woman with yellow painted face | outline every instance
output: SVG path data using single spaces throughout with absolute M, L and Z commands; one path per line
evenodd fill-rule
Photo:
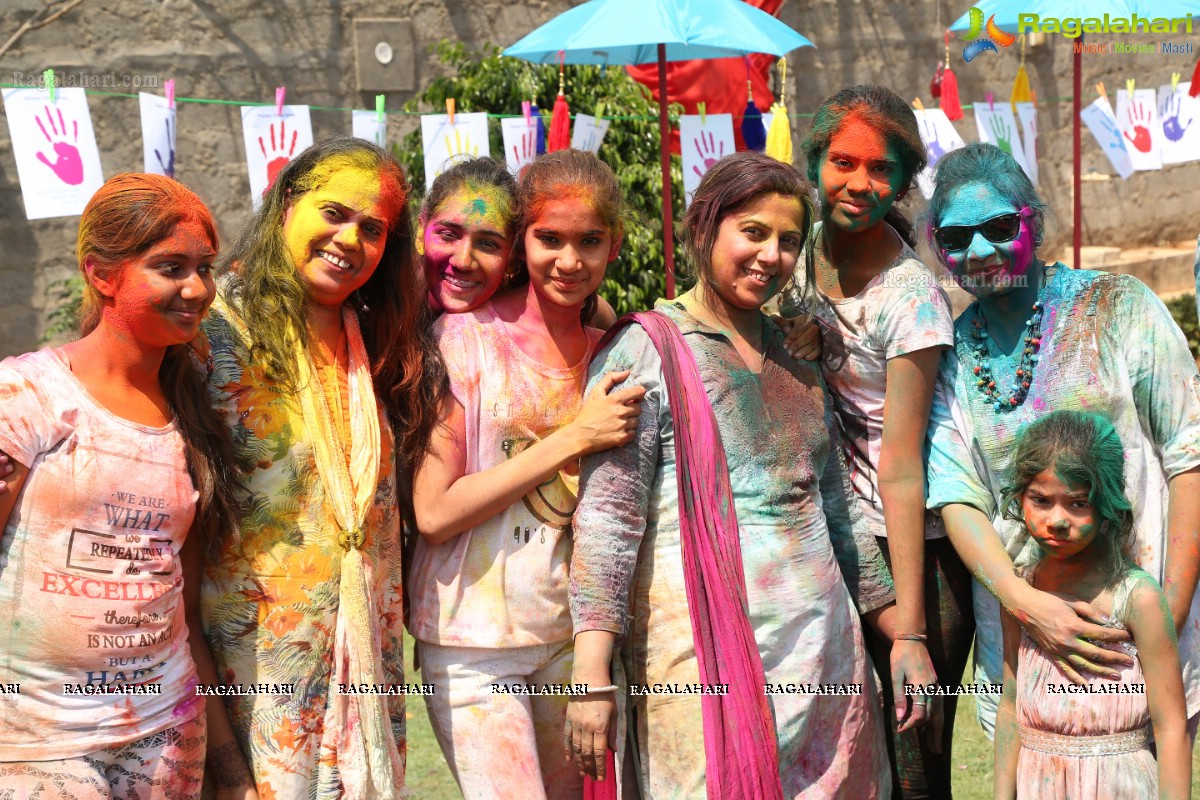
M 400 540 L 395 473 L 426 447 L 445 384 L 444 368 L 430 337 L 423 285 L 413 265 L 407 182 L 397 162 L 382 149 L 360 139 L 340 138 L 313 145 L 284 168 L 225 261 L 228 272 L 197 350 L 206 370 L 211 398 L 232 430 L 244 484 L 241 540 L 224 547 L 206 566 L 202 595 L 203 616 L 233 726 L 233 738 L 209 744 L 210 778 L 227 797 L 318 798 L 393 798 L 402 792 L 405 765 Z

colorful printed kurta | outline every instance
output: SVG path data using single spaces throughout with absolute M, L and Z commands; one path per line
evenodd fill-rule
M 854 523 L 877 537 L 887 536 L 878 482 L 878 469 L 882 446 L 888 360 L 932 347 L 943 348 L 953 345 L 953 324 L 949 300 L 937 277 L 905 243 L 894 261 L 854 296 L 836 300 L 819 292 L 812 312 L 820 322 L 822 372 L 834 402 L 835 417 L 860 512 Z M 801 265 L 780 305 L 784 314 L 790 317 L 811 311 L 803 307 L 805 269 Z M 926 518 L 925 538 L 940 538 L 946 536 L 939 517 L 930 513 Z M 817 224 L 812 241 L 819 241 L 821 226 Z
M 849 490 L 836 456 L 830 458 L 831 406 L 818 370 L 806 362 L 794 362 L 785 352 L 781 333 L 762 316 L 766 353 L 761 375 L 749 371 L 728 339 L 690 315 L 682 304 L 660 302 L 658 306 L 681 330 L 696 359 L 725 444 L 739 529 L 751 621 L 765 671 L 778 737 L 779 767 L 785 798 L 887 797 L 890 779 L 878 698 L 855 607 L 835 557 L 831 532 L 858 551 L 857 577 L 851 580 L 861 612 L 895 599 L 874 536 L 850 543 Z M 619 669 L 634 692 L 649 686 L 649 695 L 626 696 L 637 775 L 644 798 L 705 797 L 705 766 L 701 698 L 695 694 L 653 694 L 657 684 L 697 685 L 699 678 L 681 560 L 673 427 L 658 354 L 642 328 L 628 326 L 592 363 L 592 384 L 608 371 L 632 370 L 628 383 L 647 387 L 634 443 L 583 459 L 571 578 L 571 607 L 576 632 L 597 629 L 624 635 Z M 816 693 L 822 687 L 861 692 L 853 695 Z
M 247 344 L 224 311 L 214 306 L 195 345 L 207 369 L 210 395 L 232 429 L 239 465 L 248 475 L 240 542 L 226 545 L 215 560 L 206 564 L 202 595 L 203 620 L 221 682 L 231 685 L 293 684 L 295 694 L 226 697 L 231 720 L 263 800 L 299 800 L 337 797 L 340 783 L 333 732 L 326 731 L 328 697 L 341 690 L 331 680 L 342 554 L 336 520 L 314 460 L 312 440 L 296 397 L 280 392 L 249 357 Z M 391 430 L 380 406 L 380 476 L 373 506 L 362 525 L 366 538 L 361 550 L 381 648 L 385 684 L 403 685 L 401 547 Z M 406 737 L 403 696 L 389 697 L 391 728 L 403 761 Z
M 979 309 L 974 303 L 955 321 L 956 348 L 944 357 L 929 430 L 928 507 L 935 510 L 953 502 L 974 506 L 988 515 L 1018 567 L 1027 567 L 1038 559 L 1036 544 L 1019 523 L 1002 519 L 998 511 L 999 495 L 1009 475 L 1016 437 L 1023 426 L 1054 410 L 1082 410 L 1102 413 L 1112 421 L 1124 445 L 1126 494 L 1132 503 L 1135 523 L 1130 556 L 1161 584 L 1167 547 L 1168 478 L 1200 465 L 1200 377 L 1182 334 L 1162 302 L 1143 284 L 1132 277 L 1058 267 L 1043 293 L 1044 310 L 1040 354 L 1026 402 L 1011 411 L 997 412 L 977 387 L 973 368 L 977 362 L 970 331 Z M 975 651 L 977 681 L 997 684 L 1002 678 L 1002 639 L 998 602 L 985 588 L 975 584 L 975 614 L 978 627 Z M 1179 643 L 1189 717 L 1200 711 L 1200 593 L 1196 594 Z M 1008 386 L 1018 366 L 1013 358 L 991 353 L 991 370 L 999 385 Z M 976 697 L 981 722 L 990 735 L 994 725 L 997 697 L 985 694 Z
M 1133 644 L 1106 646 L 1134 657 L 1134 665 L 1117 668 L 1121 678 L 1115 680 L 1083 673 L 1088 685 L 1103 693 L 1087 694 L 1064 691 L 1071 683 L 1026 632 L 1022 631 L 1018 659 L 1016 715 L 1022 741 L 1017 770 L 1017 797 L 1021 800 L 1048 798 L 1087 798 L 1091 800 L 1142 800 L 1158 797 L 1157 763 L 1149 748 L 1151 720 L 1140 659 Z M 1128 600 L 1138 582 L 1152 579 L 1141 570 L 1133 570 L 1114 588 L 1112 613 L 1105 626 L 1125 630 Z

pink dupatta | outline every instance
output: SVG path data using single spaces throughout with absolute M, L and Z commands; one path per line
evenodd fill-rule
M 674 429 L 681 546 L 687 599 L 701 684 L 728 684 L 728 695 L 702 695 L 707 795 L 710 800 L 782 800 L 774 722 L 765 693 L 764 669 L 750 622 L 738 526 L 723 442 L 694 358 L 678 328 L 661 312 L 643 312 L 624 316 L 613 325 L 598 347 L 606 345 L 623 326 L 641 324 L 660 355 Z M 610 779 L 592 786 L 596 799 L 615 798 L 615 781 Z

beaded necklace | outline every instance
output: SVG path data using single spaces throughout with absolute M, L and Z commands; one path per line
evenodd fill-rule
M 1043 304 L 1039 293 L 1039 299 L 1033 303 L 1031 316 L 1027 321 L 1022 335 L 1023 347 L 1011 390 L 1006 394 L 998 388 L 990 367 L 987 344 L 988 335 L 986 319 L 978 307 L 971 328 L 972 346 L 977 362 L 972 371 L 977 376 L 976 387 L 993 406 L 994 412 L 1006 412 L 1014 410 L 1024 402 L 1028 394 L 1039 355 L 1041 340 L 1041 324 L 1043 316 Z M 1043 270 L 1041 293 L 1045 291 L 1048 281 Z

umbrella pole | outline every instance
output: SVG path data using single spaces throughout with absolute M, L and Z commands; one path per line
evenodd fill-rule
M 1078 270 L 1082 267 L 1081 260 L 1082 205 L 1081 192 L 1081 80 L 1081 64 L 1083 35 L 1081 34 L 1074 48 L 1073 63 L 1073 226 L 1073 267 Z
M 659 110 L 661 153 L 663 215 L 664 219 L 664 242 L 666 299 L 673 299 L 675 295 L 673 212 L 671 187 L 670 164 L 668 108 L 666 67 L 666 45 L 661 43 L 657 45 L 658 59 Z

